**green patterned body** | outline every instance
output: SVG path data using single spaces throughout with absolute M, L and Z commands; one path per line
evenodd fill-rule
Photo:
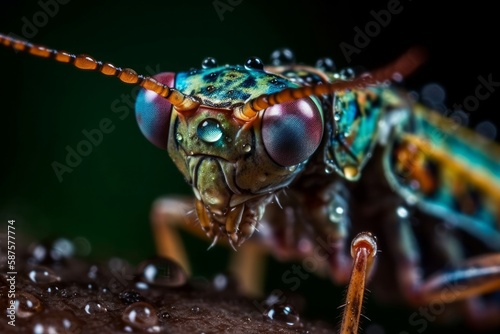
M 422 105 L 414 104 L 409 113 L 402 113 L 395 124 L 386 148 L 384 158 L 384 165 L 386 176 L 394 189 L 404 197 L 409 203 L 413 203 L 428 213 L 438 216 L 478 237 L 496 249 L 500 249 L 500 231 L 500 150 L 497 145 L 474 132 L 460 126 L 456 123 L 424 108 Z
M 382 86 L 356 90 L 350 90 L 323 97 L 323 111 L 325 122 L 324 140 L 326 147 L 324 154 L 324 165 L 347 180 L 355 181 L 362 177 L 362 170 L 377 145 L 385 146 L 384 161 L 385 176 L 394 190 L 402 196 L 409 204 L 417 206 L 427 213 L 441 217 L 485 241 L 494 243 L 500 240 L 499 224 L 500 216 L 500 149 L 493 143 L 412 101 L 403 93 L 389 86 Z M 264 71 L 247 68 L 243 66 L 223 66 L 180 73 L 176 77 L 176 88 L 194 97 L 207 106 L 230 109 L 262 94 L 270 94 L 286 88 L 334 81 L 334 75 L 303 66 L 279 67 L 269 67 Z
M 176 89 L 197 99 L 204 105 L 217 108 L 232 108 L 237 105 L 242 104 L 250 98 L 254 98 L 262 94 L 269 94 L 277 92 L 287 88 L 297 87 L 297 85 L 286 79 L 265 72 L 261 70 L 251 69 L 239 65 L 233 66 L 227 65 L 213 68 L 201 69 L 178 73 L 176 79 Z

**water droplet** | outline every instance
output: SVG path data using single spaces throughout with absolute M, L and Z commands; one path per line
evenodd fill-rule
M 324 58 L 322 58 L 318 59 L 315 66 L 321 70 L 323 71 L 330 72 L 335 72 L 336 70 L 336 66 L 333 60 L 333 59 L 326 57 Z
M 54 283 L 60 281 L 60 278 L 53 270 L 46 267 L 41 266 L 37 266 L 35 267 L 29 271 L 28 276 L 32 282 L 39 284 L 47 284 Z
M 140 290 L 145 290 L 149 289 L 149 285 L 147 283 L 143 282 L 136 282 L 135 285 L 136 288 Z
M 59 286 L 55 285 L 50 285 L 52 286 L 47 287 L 46 291 L 48 292 L 46 293 L 53 294 L 59 291 L 60 290 Z
M 31 316 L 36 313 L 41 311 L 43 307 L 41 301 L 36 297 L 29 293 L 22 291 L 20 291 L 16 296 L 14 303 L 16 316 L 22 318 L 26 318 Z
M 52 246 L 51 252 L 51 256 L 55 261 L 61 260 L 65 258 L 70 258 L 74 253 L 75 249 L 73 243 L 69 240 L 64 238 L 60 238 L 56 240 L 55 240 Z
M 295 57 L 293 53 L 290 49 L 286 48 L 283 48 L 273 51 L 270 57 L 272 65 L 274 66 L 278 66 L 289 65 L 295 63 Z
M 401 206 L 399 206 L 396 210 L 398 217 L 403 218 L 403 219 L 408 217 L 409 214 L 407 209 L 405 207 Z
M 421 97 L 423 102 L 428 104 L 432 107 L 436 104 L 440 104 L 444 103 L 446 95 L 445 90 L 439 84 L 435 83 L 431 83 L 424 86 L 421 91 Z
M 326 165 L 325 168 L 325 173 L 328 174 L 332 174 L 334 172 L 334 168 L 332 166 L 328 165 Z
M 283 304 L 273 304 L 264 314 L 264 319 L 268 319 L 283 322 L 290 326 L 293 326 L 299 324 L 300 318 L 298 314 L 291 305 Z
M 251 57 L 247 59 L 244 65 L 246 68 L 251 69 L 262 70 L 264 69 L 264 65 L 261 59 L 260 59 L 256 57 Z
M 355 73 L 353 69 L 351 68 L 345 68 L 341 70 L 339 74 L 341 79 L 344 80 L 350 80 L 354 78 L 355 77 Z
M 98 274 L 100 271 L 97 265 L 92 265 L 89 269 L 87 273 L 87 277 L 88 277 L 93 280 L 97 279 Z
M 448 117 L 459 125 L 466 126 L 469 122 L 469 115 L 463 111 L 461 110 L 456 110 L 452 112 Z
M 227 286 L 228 282 L 228 278 L 226 275 L 222 274 L 217 274 L 214 278 L 213 280 L 213 284 L 216 290 L 220 291 L 224 290 Z
M 169 259 L 157 257 L 143 262 L 138 267 L 138 272 L 140 280 L 149 284 L 158 286 L 175 287 L 184 285 L 187 280 L 187 276 L 183 269 L 175 262 Z
M 212 85 L 210 85 L 206 87 L 207 92 L 211 92 L 215 90 L 215 87 Z
M 200 308 L 195 306 L 196 307 L 192 307 L 191 310 L 193 313 L 199 313 L 200 312 Z
M 79 333 L 81 330 L 81 323 L 75 316 L 71 311 L 65 310 L 63 311 L 52 311 L 49 313 L 40 313 L 36 315 L 33 319 L 32 324 L 33 332 L 34 334 L 57 333 Z
M 167 320 L 172 318 L 171 314 L 165 311 L 166 312 L 162 312 L 159 317 L 162 319 L 163 319 Z
M 75 254 L 79 255 L 80 256 L 88 256 L 90 253 L 92 248 L 90 243 L 87 238 L 81 237 L 77 237 L 73 239 L 73 243 L 75 250 Z
M 242 148 L 244 152 L 249 153 L 251 150 L 251 145 L 247 144 L 243 144 Z
M 107 308 L 97 301 L 90 301 L 85 304 L 84 309 L 85 313 L 89 314 L 90 315 L 94 315 L 107 312 Z
M 127 307 L 122 314 L 122 318 L 123 322 L 135 328 L 140 330 L 153 331 L 151 327 L 155 327 L 158 323 L 158 317 L 155 310 L 153 306 L 148 303 L 144 302 L 137 302 Z
M 344 198 L 343 198 L 339 195 L 334 195 L 334 199 L 331 202 L 328 207 L 329 218 L 332 223 L 338 223 L 342 221 L 346 216 L 346 212 L 347 204 Z
M 335 121 L 339 121 L 341 118 L 341 116 L 339 112 L 335 112 L 334 115 L 334 119 Z
M 144 297 L 137 292 L 132 290 L 126 290 L 128 291 L 124 291 L 119 294 L 119 299 L 123 302 L 127 304 L 130 304 L 142 301 L 143 299 L 144 301 Z
M 475 131 L 488 139 L 493 140 L 494 140 L 497 134 L 497 129 L 495 125 L 492 122 L 488 121 L 484 121 L 480 123 L 475 127 Z
M 183 138 L 183 136 L 179 133 L 176 134 L 176 139 L 178 142 L 182 142 Z
M 202 68 L 206 69 L 209 68 L 213 68 L 217 67 L 217 63 L 216 59 L 211 57 L 206 57 L 202 62 Z
M 213 143 L 217 141 L 222 137 L 223 133 L 220 123 L 217 120 L 209 118 L 201 122 L 198 127 L 197 132 L 199 138 L 204 141 L 208 143 Z

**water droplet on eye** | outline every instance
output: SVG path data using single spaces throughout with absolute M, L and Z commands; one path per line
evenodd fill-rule
M 294 326 L 300 323 L 300 318 L 298 314 L 292 306 L 285 304 L 274 304 L 263 314 L 265 321 L 266 319 L 283 322 L 290 326 Z
M 150 332 L 159 332 L 158 317 L 155 310 L 153 306 L 145 302 L 137 302 L 127 307 L 122 314 L 122 321 L 128 325 L 140 330 L 144 330 Z
M 28 276 L 32 282 L 39 284 L 48 284 L 60 281 L 60 277 L 53 271 L 50 269 L 46 267 L 41 266 L 37 266 L 35 267 L 29 271 Z
M 220 124 L 217 120 L 209 118 L 201 122 L 198 126 L 197 133 L 199 138 L 204 141 L 209 143 L 213 143 L 217 141 L 221 138 L 223 134 L 222 129 Z
M 245 144 L 243 144 L 242 148 L 244 152 L 249 153 L 251 150 L 251 145 Z
M 90 301 L 85 304 L 84 309 L 85 313 L 90 315 L 94 315 L 107 312 L 107 308 L 105 307 L 100 303 L 96 301 Z
M 22 318 L 26 318 L 31 316 L 36 313 L 41 311 L 43 307 L 41 301 L 36 297 L 29 293 L 22 291 L 20 291 L 17 295 L 14 302 L 16 316 Z
M 182 142 L 183 138 L 183 136 L 179 133 L 176 134 L 176 139 L 178 142 Z
M 42 313 L 38 314 L 34 317 L 32 321 L 32 325 L 33 333 L 37 334 L 54 333 L 79 333 L 81 330 L 81 323 L 75 316 L 71 311 L 66 310 L 62 311 L 52 311 L 49 313 Z
M 143 262 L 138 266 L 138 272 L 140 280 L 149 284 L 158 286 L 175 287 L 181 286 L 185 284 L 187 280 L 187 276 L 183 269 L 175 262 L 169 259 L 157 257 Z

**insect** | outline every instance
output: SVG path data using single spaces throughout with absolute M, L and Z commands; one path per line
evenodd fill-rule
M 495 253 L 465 259 L 459 251 L 443 247 L 443 257 L 455 266 L 428 277 L 422 277 L 416 237 L 408 218 L 412 206 L 443 219 L 478 239 L 496 253 L 500 248 L 499 215 L 500 181 L 494 172 L 500 167 L 500 149 L 486 140 L 429 111 L 401 90 L 384 82 L 395 76 L 406 76 L 414 71 L 423 57 L 421 51 L 413 49 L 389 66 L 357 77 L 347 70 L 337 73 L 327 59 L 314 67 L 296 64 L 288 49 L 274 53 L 272 66 L 266 66 L 257 58 L 249 58 L 244 65 L 218 65 L 214 58 L 205 58 L 200 69 L 177 73 L 165 72 L 150 78 L 89 57 L 61 52 L 0 35 L 0 42 L 7 47 L 119 78 L 123 82 L 144 87 L 136 101 L 136 116 L 140 129 L 149 141 L 166 151 L 193 190 L 194 200 L 172 198 L 158 201 L 153 210 L 153 224 L 159 254 L 175 259 L 187 268 L 188 264 L 174 229 L 180 222 L 194 234 L 205 234 L 215 242 L 226 242 L 237 251 L 237 270 L 244 290 L 251 293 L 258 290 L 258 271 L 250 261 L 264 248 L 281 258 L 305 258 L 319 252 L 315 242 L 322 242 L 322 263 L 336 283 L 349 283 L 340 333 L 357 333 L 366 280 L 372 271 L 377 250 L 377 238 L 384 229 L 396 262 L 396 271 L 403 295 L 413 304 L 420 305 L 440 299 L 449 302 L 467 299 L 469 316 L 480 319 L 476 306 L 482 301 L 476 297 L 500 289 L 500 255 Z M 380 223 L 370 220 L 358 223 L 356 206 L 366 206 L 370 216 L 384 218 Z M 455 244 L 460 238 L 450 234 L 448 242 Z M 496 321 L 493 311 L 488 321 Z

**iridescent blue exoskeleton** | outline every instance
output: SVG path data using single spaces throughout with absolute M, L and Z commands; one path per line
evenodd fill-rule
M 297 65 L 290 50 L 278 50 L 272 57 L 272 66 L 265 66 L 258 58 L 250 58 L 242 65 L 219 66 L 213 58 L 205 58 L 200 69 L 176 73 L 160 73 L 153 78 L 140 76 L 133 71 L 97 61 L 88 56 L 67 54 L 0 35 L 0 44 L 39 56 L 73 64 L 78 68 L 97 71 L 143 87 L 136 101 L 136 117 L 141 130 L 148 140 L 168 153 L 193 190 L 195 199 L 173 198 L 161 199 L 154 205 L 152 217 L 159 255 L 175 258 L 189 271 L 183 248 L 172 226 L 178 225 L 198 235 L 202 229 L 214 242 L 218 240 L 238 249 L 235 268 L 243 289 L 247 293 L 259 292 L 260 270 L 256 259 L 264 249 L 281 259 L 303 259 L 314 256 L 318 264 L 316 270 L 327 270 L 335 282 L 344 283 L 350 280 L 341 333 L 353 333 L 357 331 L 365 282 L 371 270 L 377 250 L 376 233 L 385 241 L 396 265 L 395 271 L 403 296 L 413 304 L 419 305 L 441 298 L 449 286 L 460 283 L 446 303 L 464 299 L 472 306 L 479 302 L 480 295 L 500 289 L 500 254 L 482 255 L 467 259 L 456 245 L 465 238 L 476 238 L 492 251 L 500 251 L 500 149 L 492 143 L 425 108 L 404 91 L 386 82 L 395 76 L 408 76 L 424 58 L 421 50 L 411 50 L 390 66 L 356 77 L 348 70 L 337 72 L 330 60 L 322 59 L 316 67 Z M 431 237 L 443 239 L 442 256 L 455 267 L 425 278 L 421 269 L 425 260 L 419 257 L 419 232 L 410 224 L 409 217 L 412 210 L 444 219 L 448 224 L 466 232 L 468 237 L 437 233 Z M 482 319 L 476 307 L 467 309 L 472 319 Z M 500 304 L 493 304 L 492 309 L 500 313 Z M 492 323 L 500 322 L 499 317 L 490 317 Z

